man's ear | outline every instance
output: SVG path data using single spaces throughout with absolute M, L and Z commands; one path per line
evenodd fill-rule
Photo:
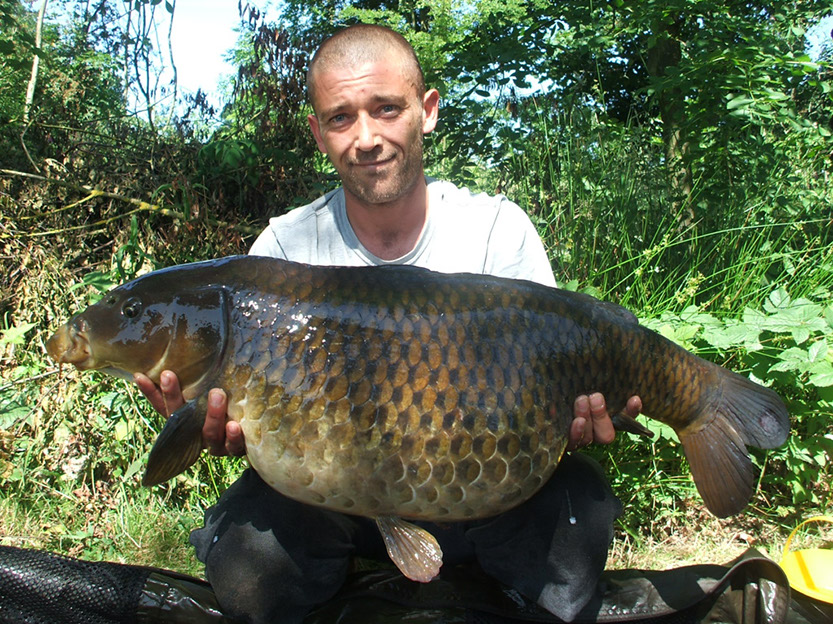
M 429 89 L 423 97 L 423 126 L 422 130 L 423 134 L 428 134 L 434 130 L 437 124 L 439 107 L 440 93 L 435 89 Z
M 313 114 L 308 114 L 307 119 L 311 131 L 316 141 L 319 151 L 325 154 L 327 153 L 326 147 L 323 141 L 321 131 L 317 117 Z

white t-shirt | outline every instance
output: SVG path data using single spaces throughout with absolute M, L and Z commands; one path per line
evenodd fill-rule
M 521 208 L 501 195 L 473 194 L 467 188 L 459 189 L 450 182 L 427 179 L 429 211 L 426 225 L 414 249 L 406 255 L 391 261 L 382 260 L 366 249 L 358 239 L 347 217 L 343 189 L 333 190 L 312 203 L 270 220 L 269 225 L 256 240 L 250 251 L 251 255 L 268 256 L 316 265 L 339 266 L 366 266 L 392 264 L 410 264 L 445 273 L 478 273 L 534 281 L 550 286 L 556 285 L 543 245 L 531 221 Z

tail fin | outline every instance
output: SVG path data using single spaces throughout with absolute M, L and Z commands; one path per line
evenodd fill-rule
M 789 433 L 789 417 L 781 398 L 774 392 L 728 370 L 720 369 L 720 385 L 693 425 L 679 433 L 698 490 L 710 511 L 719 517 L 734 515 L 744 508 L 753 494 L 756 472 L 746 450 L 746 444 L 762 448 L 774 448 L 783 444 Z

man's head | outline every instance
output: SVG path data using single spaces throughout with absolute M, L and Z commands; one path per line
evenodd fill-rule
M 325 40 L 314 54 L 307 72 L 307 89 L 310 102 L 315 110 L 316 77 L 327 71 L 337 70 L 342 67 L 353 67 L 377 61 L 389 63 L 397 63 L 407 81 L 413 85 L 417 96 L 421 98 L 425 92 L 425 85 L 423 71 L 412 46 L 402 35 L 382 26 L 371 24 L 356 24 L 340 31 Z
M 320 151 L 327 154 L 340 176 L 349 201 L 358 200 L 368 205 L 385 204 L 408 199 L 424 183 L 422 137 L 433 130 L 437 120 L 439 95 L 436 90 L 425 91 L 423 76 L 412 47 L 401 36 L 386 28 L 372 25 L 356 25 L 343 30 L 324 42 L 312 60 L 308 75 L 308 90 L 315 114 L 307 116 Z

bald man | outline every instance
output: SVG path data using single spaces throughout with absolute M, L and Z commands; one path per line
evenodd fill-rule
M 443 272 L 472 272 L 529 280 L 555 287 L 547 255 L 532 223 L 519 207 L 504 197 L 473 194 L 450 183 L 426 178 L 423 166 L 423 136 L 433 131 L 438 119 L 439 92 L 425 87 L 422 69 L 410 44 L 394 31 L 375 25 L 355 25 L 326 40 L 312 58 L 306 81 L 313 112 L 307 119 L 320 151 L 326 154 L 340 176 L 342 187 L 303 207 L 271 220 L 249 253 L 320 265 L 379 266 L 389 264 L 411 264 Z M 374 522 L 298 503 L 272 490 L 249 468 L 205 514 L 205 526 L 193 532 L 190 539 L 225 612 L 253 623 L 300 622 L 313 607 L 332 597 L 343 584 L 352 556 L 386 559 L 386 550 Z M 530 500 L 501 516 L 440 526 L 421 522 L 439 541 L 446 565 L 476 560 L 488 574 L 528 596 L 563 619 L 571 619 L 592 596 L 612 537 L 612 523 L 622 510 L 596 464 L 580 455 L 565 458 L 549 483 Z M 592 441 L 610 442 L 615 434 L 603 398 L 599 393 L 577 398 L 569 445 L 574 449 Z M 212 453 L 242 454 L 245 445 L 238 424 L 226 420 L 226 397 L 220 389 L 211 391 L 203 441 Z M 138 385 L 160 412 L 174 411 L 183 401 L 175 375 L 165 372 L 159 389 L 148 378 L 137 376 Z M 626 409 L 634 417 L 642 406 L 634 396 Z

